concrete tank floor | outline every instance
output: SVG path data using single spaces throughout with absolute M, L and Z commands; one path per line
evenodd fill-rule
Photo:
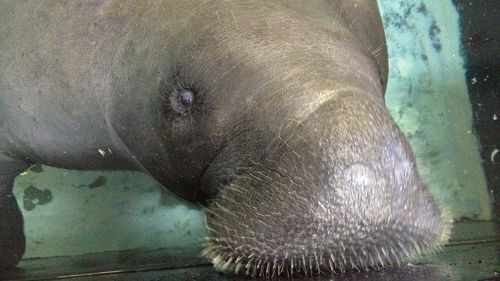
M 499 257 L 500 247 L 500 241 L 476 242 L 446 246 L 442 253 L 428 259 L 420 264 L 408 264 L 401 268 L 388 268 L 376 271 L 360 272 L 350 272 L 334 275 L 288 278 L 280 278 L 275 280 L 392 280 L 424 280 L 428 281 L 455 280 L 500 280 L 500 261 Z M 109 269 L 101 271 L 76 274 L 76 276 L 68 272 L 61 275 L 53 275 L 48 272 L 37 277 L 33 276 L 21 277 L 22 273 L 18 275 L 4 276 L 7 280 L 52 280 L 61 278 L 69 280 L 81 281 L 96 280 L 187 280 L 255 280 L 248 277 L 241 276 L 225 275 L 215 272 L 211 266 L 205 264 L 185 267 L 179 264 L 179 268 L 163 269 L 161 264 L 133 268 Z M 29 263 L 31 267 L 45 268 L 47 261 L 41 260 L 24 261 L 25 266 Z M 71 259 L 77 264 L 79 260 L 74 258 L 59 258 L 62 263 L 71 263 Z M 52 262 L 57 261 L 51 258 Z
M 475 243 L 450 246 L 446 247 L 444 252 L 439 255 L 434 257 L 426 263 L 417 265 L 408 265 L 402 268 L 388 268 L 380 271 L 358 272 L 351 272 L 335 275 L 274 279 L 277 280 L 356 280 L 405 281 L 417 281 L 422 280 L 431 281 L 454 280 L 500 280 L 500 263 L 498 255 L 500 251 L 500 242 L 490 242 L 488 243 Z M 79 281 L 96 280 L 208 280 L 256 280 L 248 277 L 223 275 L 214 271 L 211 266 L 196 266 L 198 267 L 128 273 L 114 274 L 99 276 L 93 276 L 76 278 L 70 279 Z
M 60 257 L 23 259 L 18 267 L 14 271 L 0 273 L 0 280 L 53 280 L 58 279 L 84 281 L 93 280 L 249 280 L 256 280 L 251 278 L 242 276 L 225 275 L 215 272 L 206 260 L 197 257 L 198 253 L 184 249 L 175 250 L 167 249 L 150 251 L 118 251 L 69 257 Z M 272 279 L 276 280 L 390 280 L 424 280 L 428 281 L 441 280 L 500 280 L 500 238 L 499 234 L 500 224 L 493 222 L 462 222 L 454 225 L 451 241 L 440 254 L 422 258 L 421 260 L 406 264 L 400 268 L 388 268 L 363 272 L 350 272 L 334 275 Z

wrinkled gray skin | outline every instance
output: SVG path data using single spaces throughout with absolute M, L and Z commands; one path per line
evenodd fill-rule
M 147 172 L 183 198 L 208 203 L 207 224 L 210 231 L 203 254 L 211 260 L 217 269 L 259 276 L 306 274 L 382 267 L 436 248 L 446 240 L 448 229 L 436 204 L 418 177 L 410 148 L 384 106 L 383 95 L 387 74 L 387 60 L 383 32 L 375 0 L 299 1 L 147 1 L 110 1 L 0 1 L 0 252 L 0 265 L 5 268 L 15 266 L 24 253 L 23 221 L 12 193 L 12 179 L 32 163 L 75 169 L 127 169 Z M 194 92 L 194 104 L 186 105 L 178 101 L 185 88 Z

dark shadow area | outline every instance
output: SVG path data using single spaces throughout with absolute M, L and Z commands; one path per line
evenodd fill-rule
M 478 0 L 474 1 L 466 0 L 453 0 L 461 17 L 462 49 L 465 60 L 466 77 L 473 114 L 473 124 L 480 143 L 480 151 L 489 189 L 494 199 L 494 218 L 500 218 L 500 93 L 500 44 L 500 31 L 499 24 L 500 6 L 498 1 Z

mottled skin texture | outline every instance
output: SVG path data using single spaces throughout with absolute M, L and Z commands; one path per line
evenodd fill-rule
M 207 222 L 210 231 L 204 253 L 218 269 L 261 276 L 303 273 L 308 274 L 385 266 L 436 248 L 447 239 L 447 227 L 438 208 L 418 176 L 410 148 L 384 106 L 383 95 L 387 74 L 387 58 L 382 28 L 375 0 L 299 1 L 128 1 L 0 1 L 0 267 L 14 267 L 24 252 L 23 221 L 12 193 L 13 178 L 33 162 L 72 169 L 126 169 L 144 171 L 185 199 L 203 202 L 208 205 Z M 194 104 L 186 106 L 177 98 L 186 88 L 194 93 Z

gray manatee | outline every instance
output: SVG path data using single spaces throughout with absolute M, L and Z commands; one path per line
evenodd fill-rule
M 38 163 L 72 169 L 124 169 L 142 171 L 151 175 L 182 198 L 206 204 L 208 235 L 203 253 L 218 270 L 257 276 L 273 276 L 369 269 L 399 263 L 422 253 L 434 251 L 446 242 L 449 234 L 449 223 L 418 176 L 411 148 L 385 108 L 383 97 L 387 74 L 387 58 L 384 34 L 375 0 L 253 1 L 248 0 L 162 1 L 11 1 L 1 0 L 0 9 L 0 267 L 13 268 L 22 257 L 25 247 L 22 216 L 12 192 L 14 178 L 31 164 Z

